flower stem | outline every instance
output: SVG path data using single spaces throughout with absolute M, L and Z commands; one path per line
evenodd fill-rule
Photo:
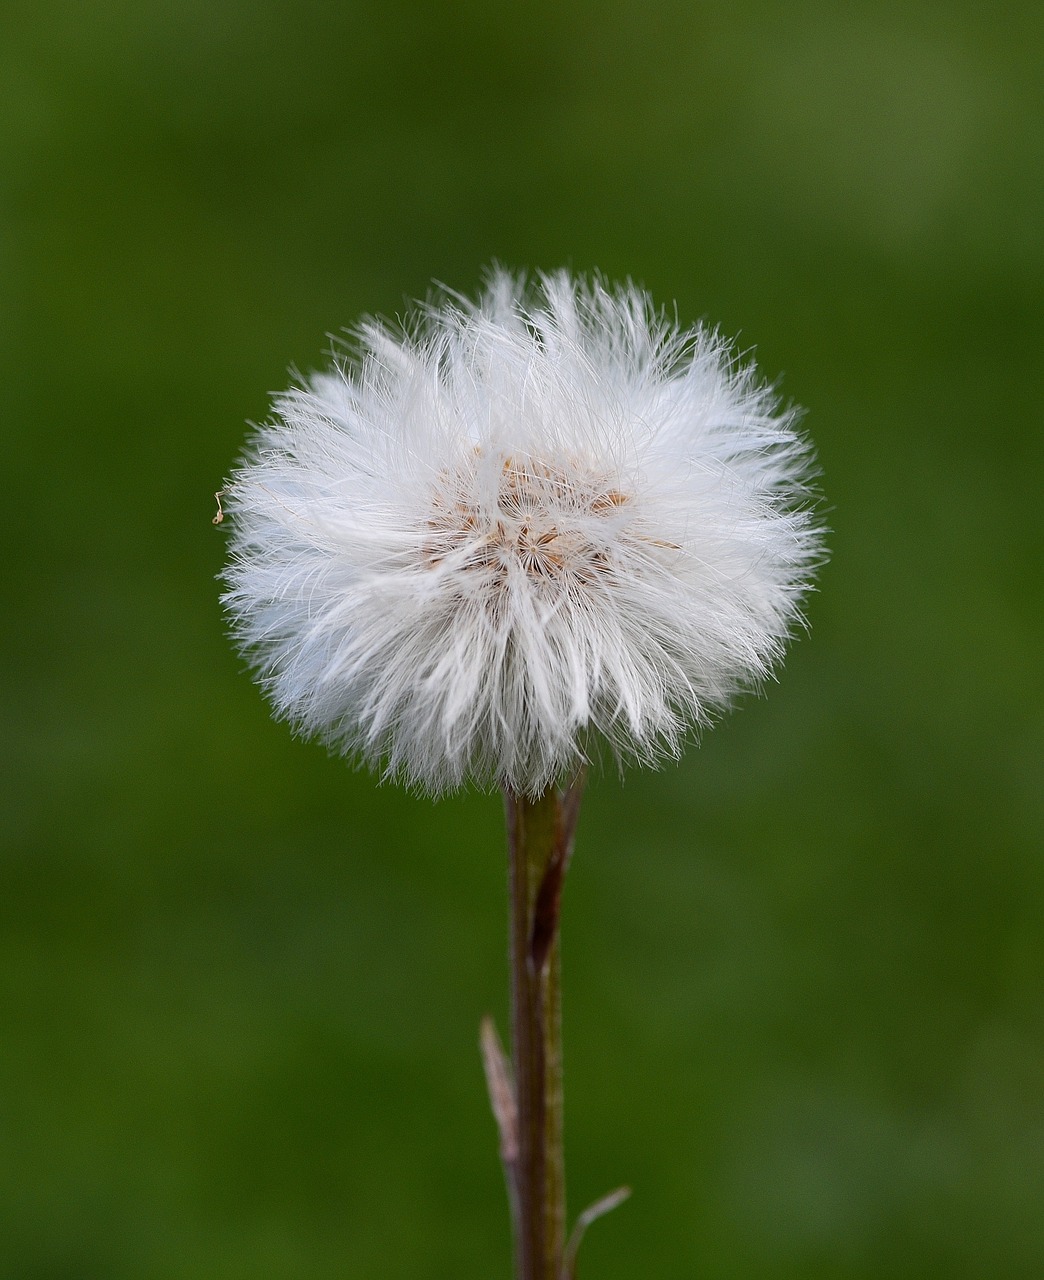
M 565 1223 L 560 973 L 558 931 L 562 885 L 571 853 L 583 781 L 582 777 L 563 793 L 554 787 L 535 801 L 505 790 L 510 870 L 512 1034 L 518 1148 L 506 1171 L 514 1192 L 517 1280 L 559 1280 L 563 1258 Z

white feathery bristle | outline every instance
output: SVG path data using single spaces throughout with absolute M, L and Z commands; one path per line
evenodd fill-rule
M 403 332 L 370 320 L 360 326 L 353 355 L 275 400 L 273 421 L 260 429 L 226 492 L 233 533 L 224 600 L 236 636 L 281 716 L 336 748 L 436 794 L 470 780 L 536 797 L 606 741 L 620 759 L 650 763 L 678 753 L 688 731 L 707 722 L 741 690 L 759 685 L 778 661 L 821 553 L 808 491 L 809 453 L 788 410 L 714 331 L 673 325 L 640 290 L 549 274 L 530 290 L 523 280 L 497 270 L 477 304 L 451 296 L 421 309 Z

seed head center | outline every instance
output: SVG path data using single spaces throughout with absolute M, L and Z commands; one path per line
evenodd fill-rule
M 609 569 L 610 516 L 630 500 L 604 476 L 534 460 L 506 457 L 491 482 L 480 453 L 466 472 L 441 474 L 426 529 L 425 560 L 432 567 L 446 563 L 497 581 L 520 572 L 535 582 L 554 582 L 568 577 L 587 582 Z

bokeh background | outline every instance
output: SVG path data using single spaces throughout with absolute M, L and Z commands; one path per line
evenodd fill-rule
M 0 1275 L 5 1280 L 302 1280 L 509 1276 L 509 1225 L 475 1041 L 480 1014 L 506 1015 L 504 860 L 498 799 L 469 794 L 436 805 L 378 785 L 275 724 L 226 641 L 215 581 L 225 550 L 211 498 L 290 367 L 316 368 L 335 333 L 365 311 L 393 315 L 435 279 L 472 291 L 488 262 L 633 276 L 682 317 L 721 323 L 800 404 L 820 455 L 832 558 L 781 678 L 666 772 L 597 778 L 588 797 L 566 903 L 567 1157 L 573 1210 L 625 1180 L 634 1198 L 589 1233 L 583 1271 L 592 1278 L 1038 1277 L 1044 1273 L 1044 816 L 1040 590 L 1044 291 L 1044 23 L 1036 3 L 657 0 L 423 3 L 406 0 L 43 0 L 4 6 L 0 23 L 0 401 L 4 459 L 3 854 L 0 893 Z

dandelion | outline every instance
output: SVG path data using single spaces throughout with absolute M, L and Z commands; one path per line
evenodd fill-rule
M 233 533 L 224 600 L 236 637 L 281 717 L 333 747 L 433 795 L 469 782 L 502 787 L 507 798 L 512 872 L 513 1072 L 488 1024 L 483 1049 L 514 1213 L 520 1280 L 555 1280 L 570 1270 L 578 1241 L 564 1243 L 557 955 L 558 903 L 571 850 L 584 766 L 603 747 L 622 762 L 653 763 L 678 754 L 687 737 L 771 674 L 796 623 L 821 547 L 808 493 L 809 452 L 796 430 L 797 417 L 713 329 L 679 327 L 636 288 L 576 281 L 564 273 L 542 276 L 534 287 L 498 269 L 476 303 L 449 293 L 418 309 L 401 328 L 366 320 L 334 367 L 276 398 L 273 417 L 223 491 Z M 579 1228 L 620 1198 L 614 1194 L 580 1217 Z
M 402 334 L 372 320 L 359 327 L 357 355 L 282 396 L 227 491 L 234 532 L 225 601 L 236 632 L 280 715 L 334 747 L 437 794 L 471 779 L 536 798 L 605 742 L 620 759 L 650 762 L 677 754 L 690 728 L 706 724 L 742 689 L 759 685 L 773 668 L 796 619 L 819 544 L 805 501 L 806 449 L 794 429 L 795 417 L 713 331 L 678 329 L 634 287 L 616 291 L 553 274 L 529 298 L 520 281 L 498 271 L 476 305 L 453 297 L 422 309 Z

